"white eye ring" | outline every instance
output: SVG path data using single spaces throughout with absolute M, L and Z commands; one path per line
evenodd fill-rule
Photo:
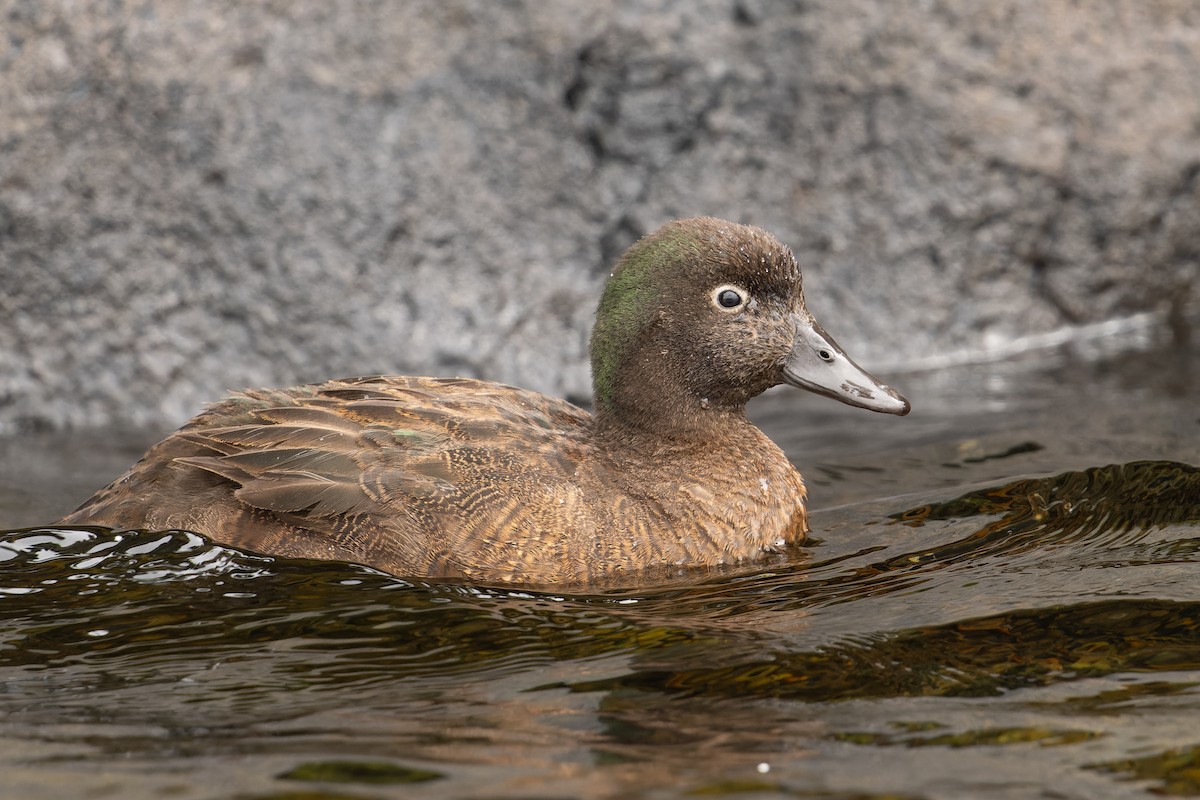
M 728 284 L 724 284 L 715 288 L 711 295 L 712 304 L 719 310 L 728 313 L 738 312 L 744 308 L 748 300 L 749 294 L 745 289 L 739 286 Z

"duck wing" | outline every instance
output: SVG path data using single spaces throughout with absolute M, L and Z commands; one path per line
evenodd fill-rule
M 590 415 L 567 402 L 517 388 L 481 381 L 391 377 L 376 377 L 331 382 L 288 392 L 245 393 L 214 406 L 175 435 L 192 446 L 190 453 L 172 458 L 177 467 L 200 469 L 235 485 L 231 494 L 241 504 L 273 516 L 290 528 L 320 533 L 338 546 L 377 564 L 385 552 L 400 563 L 445 560 L 456 550 L 465 524 L 479 531 L 503 526 L 503 521 L 488 522 L 486 518 L 504 512 L 516 526 L 519 507 L 530 505 L 558 481 L 568 481 L 583 450 Z M 220 541 L 259 550 L 243 530 L 233 535 L 201 530 Z

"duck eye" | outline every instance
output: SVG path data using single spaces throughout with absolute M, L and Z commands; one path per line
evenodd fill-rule
M 829 362 L 833 361 L 833 356 L 828 350 L 824 349 L 820 349 L 818 352 L 818 356 L 824 361 Z
M 744 299 L 742 293 L 737 289 L 726 286 L 717 289 L 714 295 L 716 303 L 722 308 L 727 310 L 736 309 L 744 303 Z

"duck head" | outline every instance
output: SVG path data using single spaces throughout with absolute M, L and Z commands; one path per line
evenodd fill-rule
M 785 383 L 873 411 L 903 415 L 911 409 L 906 399 L 857 365 L 815 321 L 804 304 L 800 269 L 789 249 L 762 229 L 706 217 L 671 222 L 631 245 L 609 277 L 600 302 L 591 340 L 594 398 L 598 421 L 668 432 L 701 426 L 716 413 L 742 413 L 748 400 L 772 386 Z

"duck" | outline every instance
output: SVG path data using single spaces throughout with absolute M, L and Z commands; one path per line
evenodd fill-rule
M 136 464 L 62 520 L 61 524 L 197 532 L 222 545 L 269 556 L 353 562 L 407 579 L 560 589 L 638 584 L 659 575 L 751 564 L 801 544 L 809 532 L 805 482 L 787 457 L 745 414 L 748 401 L 775 385 L 786 384 L 872 411 L 905 416 L 911 405 L 902 395 L 858 366 L 816 322 L 805 306 L 800 268 L 790 249 L 761 228 L 704 216 L 669 222 L 628 247 L 605 282 L 590 339 L 593 398 L 591 411 L 555 397 L 482 379 L 380 376 L 333 380 L 290 388 L 243 390 L 215 403 L 150 449 Z

